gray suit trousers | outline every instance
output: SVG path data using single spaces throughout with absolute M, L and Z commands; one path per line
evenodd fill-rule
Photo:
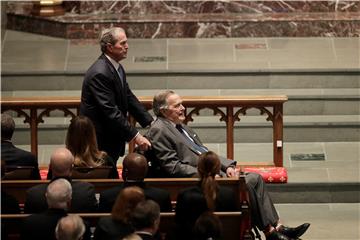
M 254 173 L 246 173 L 245 179 L 246 183 L 249 193 L 251 214 L 252 219 L 252 223 L 261 230 L 263 230 L 269 225 L 275 226 L 279 219 L 279 218 L 276 210 L 267 190 L 266 185 L 262 178 L 260 174 Z

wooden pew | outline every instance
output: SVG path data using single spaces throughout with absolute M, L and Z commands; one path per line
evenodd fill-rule
M 195 178 L 146 178 L 145 182 L 147 186 L 150 186 L 164 189 L 170 192 L 172 202 L 176 200 L 179 190 L 198 184 L 199 179 Z M 49 180 L 1 180 L 1 186 L 4 191 L 13 196 L 21 203 L 25 203 L 26 193 L 27 189 L 39 184 L 49 183 Z M 216 180 L 220 185 L 225 186 L 230 188 L 234 191 L 239 198 L 239 203 L 241 199 L 247 199 L 246 195 L 246 191 L 247 193 L 244 177 L 238 178 L 221 178 Z M 100 193 L 104 190 L 114 187 L 123 182 L 122 180 L 118 179 L 78 179 L 72 181 L 84 181 L 94 184 L 96 193 Z
M 217 212 L 215 213 L 219 218 L 223 227 L 223 239 L 229 240 L 233 240 L 246 239 L 242 234 L 240 226 L 243 222 L 244 214 L 241 212 Z M 20 228 L 22 221 L 29 214 L 2 214 L 1 217 L 2 224 L 4 224 L 7 232 L 12 240 L 19 239 L 20 232 Z M 175 213 L 161 213 L 160 230 L 161 236 L 165 237 L 166 233 L 170 232 L 173 228 L 175 224 Z M 111 215 L 108 213 L 80 213 L 82 214 L 77 214 L 89 223 L 91 227 L 96 227 L 97 222 L 99 218 Z
M 219 185 L 228 187 L 234 191 L 237 198 L 238 208 L 241 212 L 241 220 L 236 227 L 240 232 L 240 236 L 249 236 L 251 227 L 250 213 L 248 192 L 246 187 L 244 175 L 242 175 L 238 178 L 222 178 L 216 179 Z M 169 191 L 172 201 L 176 201 L 177 195 L 180 190 L 198 184 L 199 179 L 195 178 L 155 178 L 153 179 L 149 178 L 144 180 L 148 186 L 150 186 L 164 189 Z M 22 204 L 25 202 L 26 192 L 29 188 L 38 184 L 48 183 L 48 180 L 5 180 L 1 182 L 2 190 L 13 196 Z M 99 193 L 106 189 L 108 189 L 117 185 L 123 181 L 119 179 L 81 179 L 72 181 L 84 181 L 92 183 L 95 187 L 96 193 Z M 167 216 L 165 213 L 163 216 Z M 92 216 L 98 216 L 97 214 Z M 165 220 L 163 224 L 167 222 Z

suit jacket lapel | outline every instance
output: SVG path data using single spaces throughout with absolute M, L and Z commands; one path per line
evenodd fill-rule
M 121 99 L 121 103 L 125 106 L 127 106 L 126 98 L 125 83 L 125 78 L 124 81 L 124 87 L 122 86 L 121 81 L 119 74 L 113 65 L 105 55 L 104 54 L 100 57 L 103 57 L 105 60 L 111 73 L 114 77 L 114 84 L 116 88 L 115 91 L 118 93 L 116 97 Z M 124 79 L 125 77 L 125 71 L 124 73 Z M 121 69 L 122 67 L 120 63 Z
M 182 126 L 187 132 L 191 137 L 197 145 L 203 146 L 205 147 L 200 140 L 197 134 L 191 129 L 186 125 L 182 124 Z
M 180 141 L 185 145 L 192 151 L 198 155 L 199 154 L 197 150 L 189 143 L 189 140 L 186 140 L 184 135 L 180 133 L 172 123 L 168 120 L 164 119 L 163 121 L 166 125 L 169 130 L 177 137 L 177 141 Z

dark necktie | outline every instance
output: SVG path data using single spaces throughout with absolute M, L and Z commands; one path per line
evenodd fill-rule
M 182 134 L 187 141 L 199 154 L 203 153 L 208 152 L 207 148 L 201 145 L 196 143 L 192 138 L 188 132 L 179 124 L 177 124 L 176 127 L 178 131 Z
M 123 72 L 122 68 L 120 64 L 117 70 L 118 74 L 120 78 L 120 82 L 122 87 L 124 87 L 124 70 Z

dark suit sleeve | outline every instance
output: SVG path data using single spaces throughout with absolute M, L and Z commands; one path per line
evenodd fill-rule
M 196 167 L 189 165 L 187 159 L 180 159 L 176 147 L 174 136 L 170 136 L 166 134 L 160 129 L 152 128 L 146 136 L 150 139 L 155 157 L 159 162 L 161 169 L 165 171 L 169 176 L 174 177 L 190 177 L 194 176 L 197 172 Z
M 45 196 L 45 194 L 47 186 L 46 184 L 41 184 L 43 185 L 38 185 L 31 188 L 27 190 L 25 202 L 24 211 L 26 213 L 39 213 L 46 210 L 48 207 Z
M 101 73 L 97 73 L 99 74 L 94 75 L 92 81 L 89 81 L 89 89 L 94 98 L 104 115 L 107 119 L 107 123 L 112 125 L 115 129 L 119 129 L 125 135 L 123 136 L 128 142 L 139 132 L 135 128 L 131 126 L 127 119 L 127 116 L 123 114 L 123 113 L 118 107 L 116 103 L 116 99 L 114 87 L 112 83 L 110 78 Z

